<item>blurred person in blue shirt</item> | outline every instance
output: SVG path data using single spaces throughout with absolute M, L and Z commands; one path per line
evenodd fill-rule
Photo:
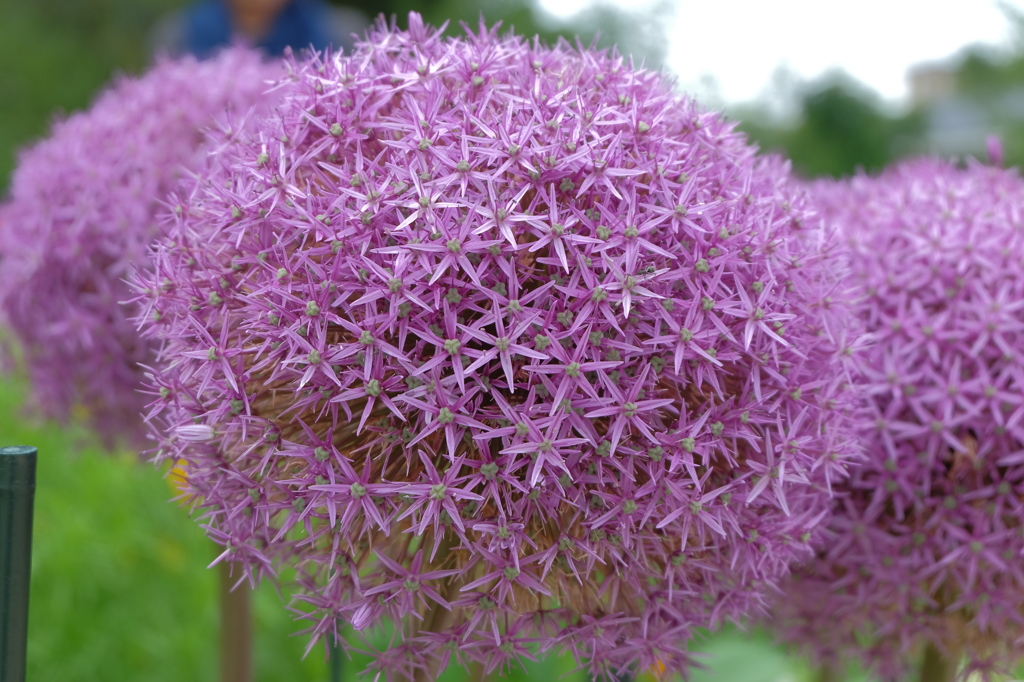
M 153 35 L 154 53 L 176 56 L 189 53 L 201 58 L 209 57 L 219 49 L 240 41 L 258 48 L 270 55 L 281 55 L 288 46 L 297 51 L 311 46 L 319 51 L 327 48 L 351 50 L 353 42 L 352 33 L 362 33 L 369 23 L 365 15 L 356 9 L 332 7 L 321 0 L 202 0 L 167 17 L 158 24 Z

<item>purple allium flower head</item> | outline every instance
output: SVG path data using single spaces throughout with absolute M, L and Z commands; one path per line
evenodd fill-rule
M 243 116 L 267 88 L 267 80 L 281 77 L 281 65 L 265 64 L 257 52 L 232 48 L 211 61 L 163 61 L 141 78 L 123 78 L 100 96 L 90 109 L 55 124 L 50 136 L 21 154 L 0 226 L 0 315 L 22 349 L 22 357 L 31 378 L 34 403 L 45 416 L 66 419 L 75 405 L 83 408 L 91 423 L 107 440 L 122 436 L 142 440 L 144 397 L 138 391 L 144 378 L 136 364 L 151 357 L 151 351 L 128 318 L 135 313 L 118 305 L 131 294 L 123 279 L 148 260 L 146 245 L 156 234 L 156 212 L 185 165 L 196 163 L 202 129 L 229 110 Z
M 828 248 L 778 159 L 760 160 L 729 122 L 672 93 L 671 84 L 615 55 L 559 44 L 551 49 L 488 29 L 447 40 L 412 14 L 408 33 L 381 24 L 350 57 L 328 56 L 297 64 L 278 90 L 280 109 L 220 142 L 198 182 L 180 191 L 180 206 L 157 249 L 155 271 L 141 282 L 146 333 L 165 342 L 153 376 L 159 458 L 183 459 L 191 490 L 203 501 L 212 535 L 256 577 L 288 562 L 298 565 L 317 636 L 333 630 L 336 615 L 363 631 L 389 620 L 401 626 L 377 665 L 395 677 L 431 675 L 452 660 L 482 662 L 486 671 L 504 667 L 534 648 L 568 647 L 595 671 L 662 662 L 670 672 L 685 669 L 691 629 L 744 613 L 804 549 L 851 448 L 846 425 L 845 323 Z
M 1021 276 L 1024 242 L 1020 221 L 1024 184 L 1015 172 L 973 164 L 964 170 L 932 159 L 899 164 L 880 176 L 816 184 L 813 191 L 819 209 L 841 229 L 849 244 L 854 282 L 863 298 L 858 312 L 874 342 L 859 356 L 863 369 L 862 388 L 869 401 L 862 434 L 867 456 L 837 493 L 834 518 L 828 523 L 818 558 L 796 573 L 777 609 L 789 639 L 805 643 L 820 658 L 833 663 L 843 656 L 871 661 L 887 679 L 902 679 L 906 661 L 929 644 L 954 659 L 962 652 L 973 669 L 988 669 L 1010 660 L 1024 631 L 1024 529 L 1021 496 L 1024 485 L 1024 280 Z

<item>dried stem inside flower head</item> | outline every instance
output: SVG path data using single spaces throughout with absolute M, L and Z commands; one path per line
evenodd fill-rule
M 669 670 L 685 669 L 690 630 L 743 613 L 798 555 L 851 448 L 846 429 L 845 324 L 824 233 L 812 228 L 780 162 L 759 160 L 729 123 L 672 93 L 670 84 L 616 55 L 529 42 L 488 29 L 447 40 L 412 15 L 407 33 L 382 25 L 350 56 L 314 56 L 278 87 L 283 106 L 215 144 L 208 170 L 181 194 L 186 207 L 158 248 L 155 281 L 167 277 L 174 287 L 151 287 L 148 333 L 165 340 L 154 382 L 172 388 L 155 423 L 168 457 L 183 455 L 216 535 L 257 573 L 279 561 L 301 567 L 304 598 L 320 616 L 338 614 L 361 630 L 392 620 L 402 641 L 381 654 L 378 665 L 404 677 L 434 673 L 455 657 L 502 669 L 532 646 L 570 648 L 596 671 L 662 662 Z M 193 420 L 216 427 L 218 441 L 199 444 L 165 436 Z

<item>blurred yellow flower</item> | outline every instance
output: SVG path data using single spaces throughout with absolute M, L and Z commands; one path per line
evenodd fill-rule
M 167 472 L 165 478 L 175 495 L 179 496 L 183 496 L 183 501 L 192 498 L 188 493 L 187 476 L 185 469 L 185 459 L 177 459 L 174 464 Z
M 659 661 L 641 673 L 638 677 L 638 682 L 663 682 L 667 679 L 666 672 L 666 668 L 664 664 Z

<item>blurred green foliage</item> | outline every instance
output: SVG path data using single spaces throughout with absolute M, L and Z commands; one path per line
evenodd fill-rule
M 150 27 L 160 14 L 182 4 L 181 0 L 90 0 L 71 2 L 60 0 L 3 0 L 0 4 L 0 163 L 0 187 L 4 187 L 15 160 L 13 151 L 45 133 L 53 116 L 85 107 L 98 89 L 119 71 L 138 72 L 149 60 L 146 38 Z
M 762 149 L 781 152 L 791 159 L 797 172 L 806 177 L 829 176 L 838 177 L 850 174 L 860 167 L 869 172 L 877 172 L 896 159 L 912 150 L 924 127 L 920 112 L 897 115 L 888 114 L 875 94 L 855 81 L 842 74 L 831 74 L 798 88 L 796 102 L 798 110 L 795 123 L 790 125 L 772 124 L 762 112 L 753 107 L 740 112 L 741 127 Z

